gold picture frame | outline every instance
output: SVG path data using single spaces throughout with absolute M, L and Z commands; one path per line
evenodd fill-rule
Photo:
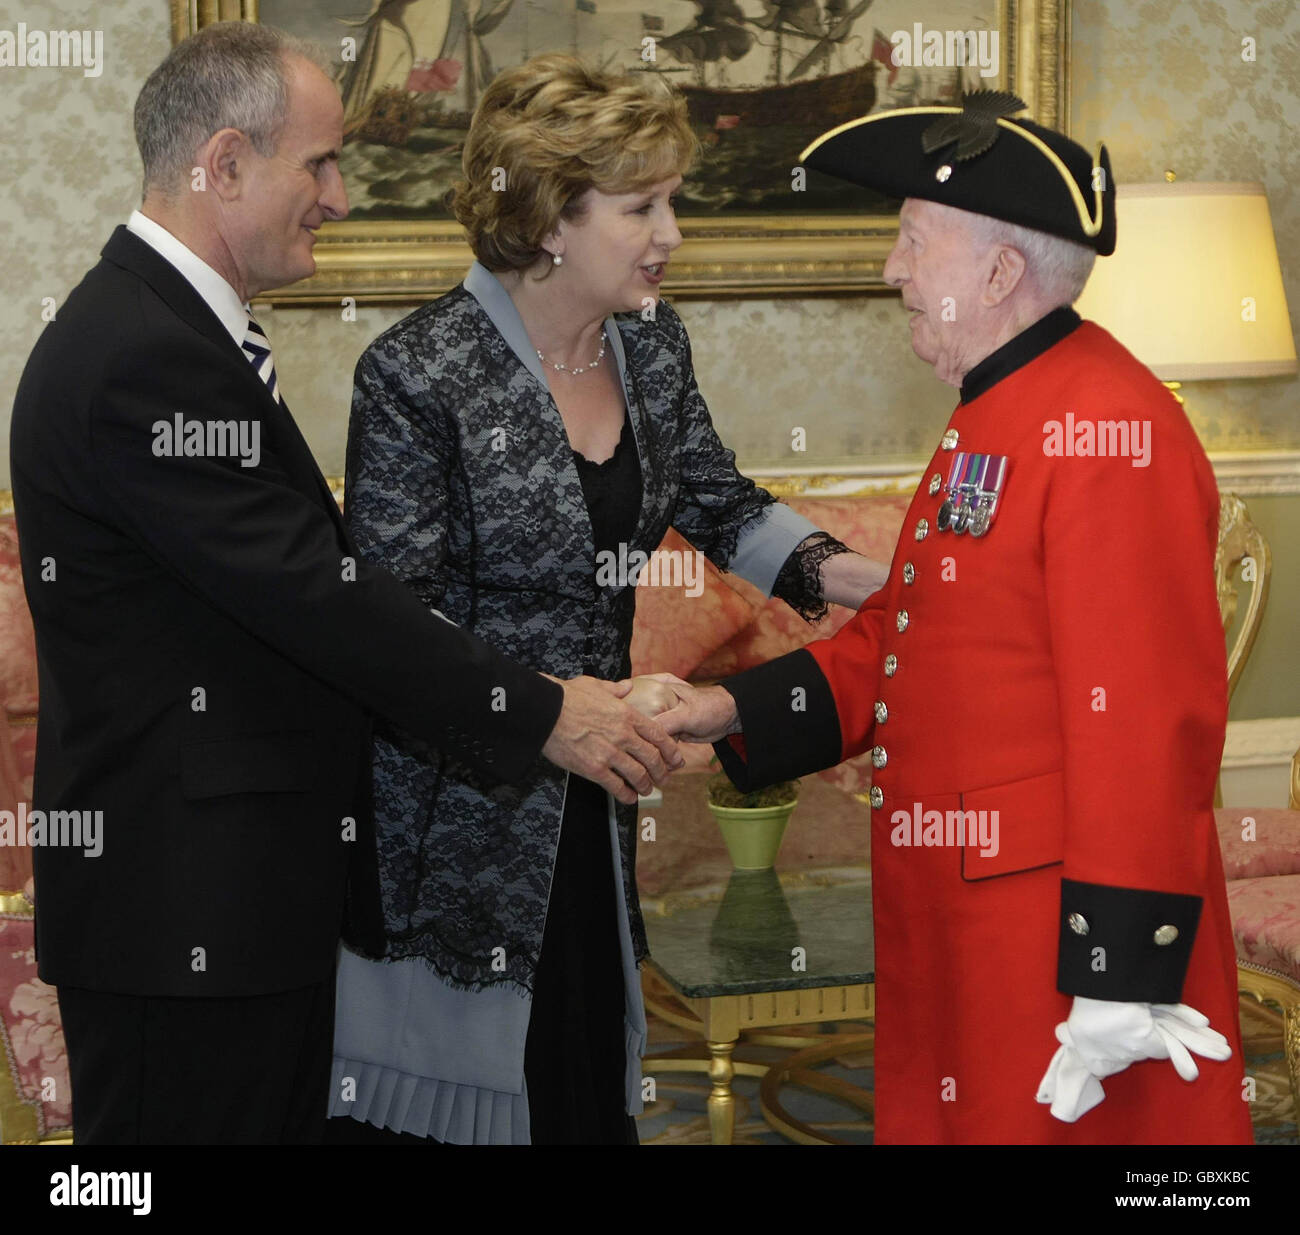
M 882 268 L 897 234 L 897 217 L 838 214 L 738 215 L 681 221 L 683 240 L 664 288 L 674 299 L 854 293 L 884 290 Z M 324 225 L 314 252 L 318 271 L 310 278 L 272 293 L 266 298 L 277 305 L 338 305 L 345 297 L 359 303 L 413 304 L 429 299 L 457 285 L 474 258 L 457 223 L 432 219 L 425 221 L 347 221 Z M 989 85 L 1014 91 L 1028 103 L 1029 116 L 1048 126 L 1068 132 L 1070 0 L 997 0 L 998 27 L 1003 51 L 999 76 Z M 174 42 L 216 20 L 259 20 L 259 0 L 170 0 Z

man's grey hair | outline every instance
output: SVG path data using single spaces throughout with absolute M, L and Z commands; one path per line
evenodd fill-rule
M 971 214 L 969 222 L 972 235 L 986 245 L 1005 244 L 1020 251 L 1026 260 L 1026 275 L 1056 307 L 1073 304 L 1081 294 L 1094 266 L 1096 252 L 1086 245 L 1047 233 L 983 215 Z
M 171 198 L 191 172 L 196 152 L 214 133 L 229 127 L 245 133 L 258 153 L 266 157 L 274 153 L 287 118 L 289 99 L 288 67 L 291 57 L 301 57 L 334 77 L 328 54 L 321 46 L 270 27 L 239 21 L 217 22 L 177 44 L 145 82 L 134 107 L 134 130 L 144 169 L 144 194 L 155 191 Z

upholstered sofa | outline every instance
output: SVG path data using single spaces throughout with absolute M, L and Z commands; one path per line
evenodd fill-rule
M 1264 1004 L 1275 1006 L 1282 1018 L 1282 1039 L 1296 1112 L 1300 1112 L 1300 750 L 1293 759 L 1289 809 L 1222 807 L 1216 814 L 1237 952 L 1240 989 Z

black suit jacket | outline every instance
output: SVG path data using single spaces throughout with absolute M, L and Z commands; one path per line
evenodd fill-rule
M 11 463 L 25 585 L 36 631 L 41 706 L 33 808 L 102 813 L 102 854 L 52 845 L 35 849 L 37 954 L 44 981 L 132 994 L 232 996 L 292 989 L 330 976 L 347 900 L 349 938 L 374 945 L 379 919 L 369 798 L 371 713 L 381 713 L 497 779 L 520 778 L 535 762 L 561 708 L 561 689 L 435 616 L 395 578 L 360 561 L 300 432 L 204 301 L 174 267 L 126 228 L 118 228 L 91 270 L 40 337 L 19 384 L 12 421 Z M 257 423 L 261 460 L 246 468 L 238 457 L 155 455 L 155 424 L 185 420 Z

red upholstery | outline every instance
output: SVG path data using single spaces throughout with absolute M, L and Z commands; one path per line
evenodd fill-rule
M 754 590 L 752 600 L 735 589 L 733 581 L 722 576 L 714 566 L 704 560 L 704 592 L 691 597 L 686 586 L 657 586 L 639 588 L 631 651 L 633 673 L 668 672 L 689 680 L 710 655 L 742 631 L 753 619 L 759 596 Z M 671 528 L 660 547 L 664 551 L 690 552 L 685 541 Z
M 1228 894 L 1238 958 L 1287 974 L 1294 981 L 1300 984 L 1300 874 L 1236 880 L 1228 882 Z
M 30 802 L 35 752 L 35 717 L 37 702 L 37 680 L 34 635 L 22 581 L 14 519 L 11 515 L 0 516 L 0 709 L 0 803 L 0 810 L 15 811 L 19 801 Z M 31 854 L 27 848 L 0 847 L 0 892 L 22 890 L 31 875 Z
M 1237 961 L 1283 975 L 1287 983 L 1267 986 L 1262 995 L 1281 1004 L 1283 1017 L 1283 1036 L 1295 1107 L 1300 1111 L 1300 1035 L 1296 1034 L 1300 1023 L 1300 810 L 1232 808 L 1215 811 L 1227 882 L 1227 893 Z M 1239 970 L 1243 990 L 1261 996 L 1260 981 L 1248 967 Z
M 0 1104 L 0 1135 L 5 1140 L 34 1140 L 71 1129 L 71 1100 L 67 1061 L 55 991 L 36 976 L 33 924 L 30 905 L 12 904 L 13 912 L 0 912 L 0 1032 L 11 1081 Z M 15 813 L 19 802 L 31 802 L 36 730 L 37 682 L 34 636 L 23 587 L 13 515 L 0 516 L 0 702 L 4 723 L 0 727 L 0 810 Z M 31 892 L 31 850 L 24 846 L 1 846 L 0 851 L 0 893 Z
M 1228 881 L 1271 876 L 1300 875 L 1300 812 L 1278 808 L 1244 808 L 1234 807 L 1215 810 L 1226 877 Z
M 36 976 L 32 917 L 28 911 L 16 914 L 0 913 L 0 1041 L 6 1056 L 8 1078 L 0 1078 L 0 1135 L 6 1143 L 34 1141 L 71 1131 L 71 1095 L 67 1061 L 56 992 Z

